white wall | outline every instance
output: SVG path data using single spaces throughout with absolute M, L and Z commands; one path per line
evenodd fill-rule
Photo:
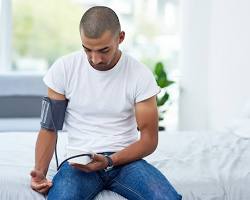
M 208 70 L 209 37 L 210 25 L 210 1 L 190 0 L 183 0 L 181 4 L 181 37 L 182 41 L 181 52 L 181 83 L 180 102 L 179 127 L 182 129 L 189 130 L 194 128 L 199 129 L 207 128 L 207 114 L 208 100 L 207 102 L 208 95 L 207 90 L 208 92 L 208 78 L 207 74 Z
M 246 99 L 250 97 L 250 11 L 249 13 L 250 5 L 250 0 L 223 0 L 215 1 L 216 3 L 213 9 L 212 15 L 211 40 L 211 61 L 209 91 L 212 96 L 211 101 L 210 120 L 211 128 L 216 128 L 228 123 L 243 109 Z
M 250 14 L 249 10 L 250 6 L 250 1 L 246 0 L 182 0 L 182 40 L 181 63 L 181 71 L 182 77 L 181 86 L 182 90 L 180 96 L 180 117 L 179 128 L 183 130 L 220 129 L 227 124 L 238 115 L 246 101 L 250 96 L 250 58 Z

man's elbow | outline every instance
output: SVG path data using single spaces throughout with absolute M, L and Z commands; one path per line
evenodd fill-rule
M 158 138 L 157 138 L 153 141 L 152 148 L 152 152 L 150 153 L 153 153 L 156 149 L 158 145 Z
M 158 145 L 158 134 L 156 134 L 152 137 L 149 137 L 148 143 L 147 147 L 148 146 L 149 155 L 150 154 L 152 154 L 156 149 Z
M 158 145 L 158 128 L 157 130 L 155 129 L 147 129 L 143 127 L 141 129 L 140 127 L 141 137 L 141 141 L 143 142 L 144 148 L 145 148 L 148 155 L 154 152 L 156 149 Z

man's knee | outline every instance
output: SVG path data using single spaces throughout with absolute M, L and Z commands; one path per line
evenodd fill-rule
M 76 196 L 73 191 L 69 191 L 65 188 L 58 188 L 52 187 L 49 192 L 48 195 L 47 200 L 58 200 L 56 199 L 64 200 L 68 200 L 75 199 L 73 200 L 77 199 Z
M 152 193 L 148 195 L 147 199 L 168 200 L 181 200 L 182 198 L 170 184 L 168 188 L 159 188 L 155 190 L 152 190 L 148 193 Z
M 120 182 L 137 191 L 141 193 L 141 195 L 145 197 L 145 199 L 170 200 L 179 200 L 182 198 L 181 197 L 176 191 L 171 184 L 167 179 L 160 171 L 150 164 L 148 163 L 144 160 L 140 160 L 129 164 L 123 167 L 122 172 L 120 175 Z

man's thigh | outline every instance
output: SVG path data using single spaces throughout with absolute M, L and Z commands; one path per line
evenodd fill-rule
M 102 181 L 99 177 L 96 172 L 90 173 L 86 173 L 77 169 L 74 168 L 67 163 L 65 163 L 54 177 L 52 183 L 53 183 L 52 187 L 49 191 L 47 199 L 50 200 L 59 200 L 57 199 L 64 200 L 85 200 L 92 199 L 103 189 L 103 185 Z
M 173 187 L 162 173 L 144 160 L 139 160 L 126 165 L 122 166 L 119 173 L 112 183 L 109 189 L 125 197 L 130 200 L 180 200 L 181 196 L 177 193 Z

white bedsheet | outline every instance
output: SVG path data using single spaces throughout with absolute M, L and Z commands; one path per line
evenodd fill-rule
M 249 190 L 250 180 L 250 140 L 246 138 L 242 138 L 227 131 L 199 131 L 195 132 L 161 132 L 159 136 L 159 144 L 155 153 L 148 157 L 146 159 L 160 169 L 183 197 L 183 200 L 250 200 L 250 194 Z M 26 133 L 19 132 L 0 132 L 0 200 L 21 200 L 28 199 L 41 200 L 45 198 L 29 188 L 29 173 L 33 166 L 34 160 L 34 147 L 37 133 L 28 132 Z M 125 199 L 109 191 L 104 191 L 96 198 L 109 200 L 116 199 Z M 58 149 L 60 153 L 59 157 L 64 156 L 65 137 L 61 136 L 59 140 L 60 147 Z M 55 172 L 55 163 L 53 160 L 50 167 L 49 176 L 52 177 Z
M 29 174 L 34 164 L 34 150 L 37 134 L 38 133 L 32 132 L 0 132 L 0 200 L 43 200 L 46 198 L 44 196 L 34 191 L 30 188 L 30 178 Z M 102 191 L 94 200 L 124 200 L 126 199 L 117 194 L 113 192 L 109 191 Z M 58 140 L 58 155 L 61 159 L 65 156 L 64 148 L 67 141 L 65 134 L 61 134 Z M 56 166 L 54 158 L 51 162 L 50 168 L 48 174 L 51 180 L 56 171 Z
M 156 166 L 175 184 L 176 188 L 183 196 L 183 200 L 250 200 L 250 194 L 249 190 L 250 182 L 250 139 L 242 138 L 226 130 L 223 131 L 175 132 L 166 134 L 161 138 L 158 151 L 155 155 L 159 155 L 153 163 Z M 161 147 L 165 145 L 165 149 Z

